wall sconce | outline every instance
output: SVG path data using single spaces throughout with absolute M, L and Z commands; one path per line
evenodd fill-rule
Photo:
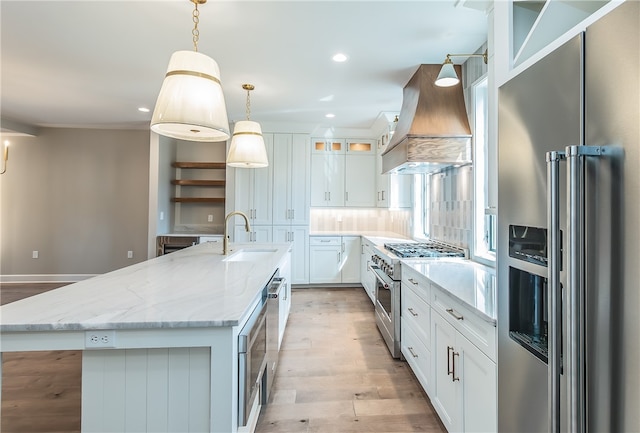
M 226 106 L 222 90 L 218 65 L 212 58 L 198 52 L 199 30 L 198 31 L 199 17 L 198 5 L 206 3 L 206 0 L 190 0 L 195 6 L 193 14 L 194 27 L 192 31 L 194 51 L 177 51 L 172 54 L 162 86 L 156 103 L 151 122 L 151 130 L 161 135 L 184 140 L 214 142 L 227 140 L 230 135 Z
M 482 57 L 486 65 L 488 61 L 488 49 L 482 54 L 447 54 L 445 60 L 436 80 L 435 81 L 435 85 L 442 87 L 448 87 L 453 86 L 459 83 L 459 79 L 455 71 L 453 63 L 451 60 L 451 57 Z
M 250 84 L 243 84 L 241 87 L 247 91 L 246 112 L 247 120 L 241 121 L 237 121 L 234 126 L 234 130 L 227 160 L 227 165 L 232 167 L 243 168 L 262 168 L 268 166 L 267 152 L 259 123 L 249 120 L 250 116 L 250 91 L 256 88 Z
M 5 173 L 7 169 L 7 165 L 9 150 L 9 146 L 10 142 L 7 140 L 5 140 L 4 143 L 4 154 L 3 158 L 4 162 L 3 163 L 3 168 L 1 172 L 0 170 L 0 174 L 4 174 Z

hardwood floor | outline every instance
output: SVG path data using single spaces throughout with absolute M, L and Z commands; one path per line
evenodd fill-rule
M 263 408 L 256 429 L 257 433 L 282 432 L 329 432 L 333 433 L 364 432 L 446 432 L 406 362 L 392 359 L 375 325 L 373 307 L 363 289 L 315 289 L 294 289 L 292 296 L 292 309 L 284 339 L 270 404 Z M 0 431 L 10 433 L 80 432 L 81 351 L 57 351 L 52 352 L 12 353 L 3 355 L 2 384 L 2 413 Z M 18 287 L 12 284 L 1 284 L 0 299 L 3 304 L 63 285 L 34 285 Z
M 393 360 L 375 324 L 373 306 L 363 289 L 356 288 L 338 289 L 297 289 L 292 292 L 292 308 L 280 355 L 278 370 L 271 395 L 270 404 L 264 407 L 258 422 L 256 433 L 285 432 L 446 432 L 406 362 Z
M 80 351 L 44 351 L 40 352 L 18 352 L 2 354 L 2 398 L 0 432 L 7 433 L 80 432 L 81 378 L 81 365 L 82 357 Z M 11 284 L 3 283 L 0 287 L 0 301 L 2 305 L 60 287 L 68 283 Z

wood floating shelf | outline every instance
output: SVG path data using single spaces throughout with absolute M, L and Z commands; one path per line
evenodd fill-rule
M 172 166 L 176 168 L 197 169 L 226 169 L 226 162 L 172 162 Z
M 175 197 L 171 199 L 173 202 L 186 203 L 225 203 L 225 197 Z
M 181 179 L 175 179 L 170 182 L 174 185 L 193 186 L 209 186 L 220 187 L 225 186 L 226 183 L 225 180 L 203 180 Z

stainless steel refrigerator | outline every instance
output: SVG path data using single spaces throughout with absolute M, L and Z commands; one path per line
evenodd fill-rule
M 498 431 L 503 432 L 640 432 L 640 33 L 640 2 L 632 0 L 619 5 L 580 34 L 514 77 L 499 88 L 499 164 L 498 255 Z

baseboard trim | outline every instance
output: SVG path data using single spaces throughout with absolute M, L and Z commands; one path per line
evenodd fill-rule
M 82 281 L 97 275 L 98 274 L 34 274 L 30 275 L 26 274 L 25 275 L 15 274 L 13 275 L 0 275 L 0 283 L 49 283 L 68 282 L 70 283 Z

